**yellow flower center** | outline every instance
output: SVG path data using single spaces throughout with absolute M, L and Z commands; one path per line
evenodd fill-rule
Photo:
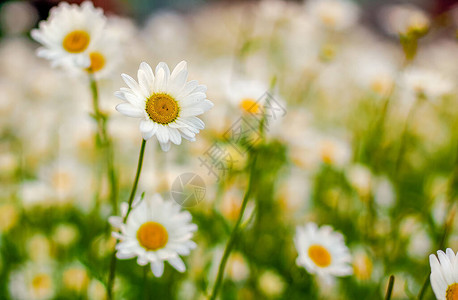
M 137 232 L 137 239 L 142 247 L 148 250 L 156 250 L 164 247 L 167 243 L 168 239 L 168 235 L 167 231 L 164 226 L 156 222 L 149 221 L 141 225 Z
M 251 113 L 257 113 L 260 109 L 260 107 L 256 100 L 252 98 L 244 98 L 240 103 L 240 108 L 246 112 Z
M 317 244 L 310 246 L 308 250 L 308 254 L 310 258 L 317 266 L 322 267 L 326 267 L 330 265 L 331 263 L 331 256 L 328 250 L 322 246 L 320 245 L 315 245 Z
M 66 35 L 63 41 L 63 48 L 67 51 L 71 53 L 79 53 L 84 51 L 88 46 L 90 41 L 90 37 L 88 33 L 86 31 L 80 30 L 75 30 Z
M 146 102 L 146 110 L 151 120 L 157 123 L 164 124 L 164 125 L 175 121 L 178 116 L 179 112 L 179 107 L 177 101 L 169 95 L 164 93 L 153 94 Z
M 37 291 L 38 292 L 44 290 L 48 290 L 50 289 L 52 284 L 51 279 L 47 274 L 39 273 L 41 274 L 37 274 L 32 280 L 31 283 L 33 290 Z
M 331 142 L 326 141 L 326 142 L 323 143 L 321 150 L 321 158 L 324 163 L 328 164 L 332 164 L 334 160 L 336 149 L 335 145 Z
M 87 71 L 94 72 L 100 71 L 105 65 L 105 57 L 99 52 L 91 52 L 89 55 L 90 60 L 91 64 L 90 65 L 87 69 Z
M 446 300 L 458 300 L 458 283 L 454 283 L 450 285 L 449 285 L 446 291 Z

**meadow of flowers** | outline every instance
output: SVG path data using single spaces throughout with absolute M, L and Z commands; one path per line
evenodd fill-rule
M 371 13 L 350 0 L 310 0 L 303 2 L 265 0 L 253 2 L 204 4 L 190 11 L 158 10 L 145 21 L 107 12 L 90 2 L 57 3 L 42 21 L 28 1 L 12 1 L 1 4 L 0 69 L 0 299 L 433 299 L 458 300 L 458 221 L 456 216 L 458 192 L 458 43 L 458 6 L 433 14 L 413 4 L 381 4 Z

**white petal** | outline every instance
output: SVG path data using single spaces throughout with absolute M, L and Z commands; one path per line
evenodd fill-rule
M 168 262 L 178 271 L 182 273 L 183 272 L 186 270 L 185 264 L 184 263 L 180 257 L 177 256 L 169 259 L 168 258 Z
M 169 151 L 171 147 L 171 143 L 169 142 L 165 143 L 160 143 L 161 148 L 164 152 L 168 152 Z
M 177 145 L 180 145 L 181 143 L 181 136 L 177 129 L 173 128 L 168 128 L 168 130 L 170 134 L 170 141 L 173 143 Z
M 149 120 L 142 120 L 140 123 L 139 129 L 142 134 L 143 139 L 147 140 L 148 139 L 152 137 L 155 134 L 158 127 L 159 126 L 155 123 Z
M 128 75 L 123 73 L 121 76 L 126 84 L 127 84 L 132 91 L 134 93 L 139 97 L 146 97 L 149 95 L 145 95 L 140 88 L 138 84 L 132 77 Z
M 145 62 L 142 62 L 140 65 L 140 69 L 142 69 L 144 71 L 148 81 L 149 81 L 150 85 L 154 80 L 154 74 L 150 65 Z
M 131 117 L 140 118 L 144 116 L 144 111 L 131 105 L 130 103 L 121 103 L 116 106 L 116 110 L 121 113 L 127 116 Z
M 151 269 L 153 273 L 156 277 L 161 277 L 163 273 L 164 269 L 164 264 L 163 262 L 159 260 L 151 263 Z

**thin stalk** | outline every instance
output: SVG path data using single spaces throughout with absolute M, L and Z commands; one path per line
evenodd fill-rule
M 395 173 L 393 174 L 397 175 L 400 169 L 403 157 L 406 150 L 406 143 L 407 135 L 410 123 L 412 118 L 414 114 L 415 109 L 417 106 L 417 97 L 416 99 L 410 108 L 405 122 L 401 137 L 400 146 L 398 154 L 395 165 Z
M 389 279 L 389 282 L 385 297 L 385 300 L 390 300 L 391 298 L 392 293 L 394 285 L 395 278 L 392 274 Z
M 101 113 L 99 106 L 99 96 L 97 83 L 93 73 L 89 73 L 91 94 L 92 94 L 94 117 L 97 123 L 97 145 L 101 147 L 104 151 L 106 161 L 107 173 L 110 185 L 110 194 L 109 198 L 112 204 L 112 209 L 114 214 L 118 213 L 117 212 L 117 203 L 118 193 L 117 178 L 116 171 L 114 167 L 114 159 L 112 142 L 109 136 L 107 129 L 107 117 Z
M 231 234 L 228 241 L 221 260 L 218 271 L 215 283 L 211 294 L 209 298 L 210 300 L 214 300 L 217 296 L 223 280 L 224 272 L 225 267 L 230 254 L 233 248 L 238 240 L 240 228 L 241 223 L 245 209 L 252 192 L 253 186 L 253 181 L 255 174 L 256 154 L 253 155 L 250 167 L 250 175 L 248 185 L 243 199 L 242 204 L 238 218 Z
M 146 143 L 146 140 L 142 139 L 142 142 L 139 156 L 135 178 L 128 201 L 128 209 L 125 216 L 124 215 L 123 222 L 125 223 L 130 213 L 132 206 L 133 200 L 135 196 L 142 167 Z M 110 300 L 114 299 L 112 291 L 115 277 L 116 267 L 116 246 L 114 251 L 113 251 L 110 264 L 109 275 L 107 285 L 107 299 Z M 116 245 L 119 243 L 119 240 L 116 240 Z

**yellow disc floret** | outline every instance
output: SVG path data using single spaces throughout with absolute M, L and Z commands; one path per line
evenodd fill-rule
M 330 265 L 331 263 L 331 255 L 327 249 L 320 245 L 314 245 L 310 246 L 308 250 L 308 254 L 310 258 L 317 266 L 322 267 L 326 267 Z
M 99 52 L 91 52 L 89 55 L 90 61 L 91 63 L 87 70 L 91 72 L 97 72 L 104 68 L 105 62 L 105 57 Z
M 150 221 L 141 225 L 137 232 L 137 239 L 142 247 L 148 250 L 156 250 L 164 247 L 167 243 L 168 239 L 168 235 L 167 231 L 164 226 L 156 222 Z
M 454 283 L 450 285 L 449 285 L 446 291 L 446 300 L 458 300 L 458 283 Z
M 64 38 L 62 44 L 64 49 L 69 52 L 72 53 L 80 53 L 84 51 L 88 46 L 90 42 L 90 37 L 88 33 L 86 31 L 82 30 L 76 30 L 67 34 Z
M 240 103 L 240 108 L 246 112 L 251 113 L 257 113 L 260 109 L 259 105 L 256 101 L 255 99 L 249 98 L 244 98 Z
M 177 101 L 169 95 L 164 93 L 156 93 L 151 96 L 146 102 L 146 111 L 148 114 L 150 119 L 155 122 L 165 125 L 175 121 L 178 116 L 179 112 L 179 107 Z

